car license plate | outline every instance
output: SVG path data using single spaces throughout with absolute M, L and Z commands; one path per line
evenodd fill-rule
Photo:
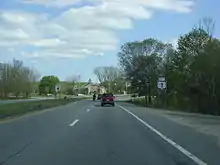
M 106 99 L 106 101 L 109 101 L 109 99 Z

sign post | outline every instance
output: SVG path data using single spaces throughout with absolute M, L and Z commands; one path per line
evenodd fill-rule
M 61 97 L 61 91 L 60 93 L 61 89 L 61 85 L 59 84 L 58 83 L 55 87 L 56 94 L 57 92 L 59 95 L 59 100 Z
M 165 102 L 166 105 L 166 93 L 167 83 L 165 77 L 162 76 L 158 78 L 158 82 L 157 83 L 158 89 L 162 90 L 161 91 L 160 94 L 162 98 L 161 98 L 163 106 Z
M 46 99 L 47 99 L 49 92 L 49 87 L 45 87 L 45 91 Z

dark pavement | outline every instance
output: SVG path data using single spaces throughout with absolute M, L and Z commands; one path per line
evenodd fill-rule
M 220 161 L 219 155 L 220 151 L 213 137 L 206 136 L 188 128 L 177 124 L 165 118 L 147 112 L 147 110 L 127 103 L 117 102 L 116 107 L 100 107 L 100 103 L 88 100 L 84 100 L 61 107 L 54 108 L 42 113 L 27 116 L 20 119 L 4 123 L 0 123 L 0 165 L 194 165 L 204 163 L 204 164 L 219 165 Z M 166 141 L 136 118 L 118 106 L 124 107 L 139 117 L 145 122 L 151 125 L 164 135 L 183 147 L 184 149 L 203 162 L 200 162 L 196 159 L 191 158 L 181 149 L 176 148 L 171 141 Z

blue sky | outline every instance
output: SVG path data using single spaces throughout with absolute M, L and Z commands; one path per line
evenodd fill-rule
M 8 0 L 0 2 L 0 61 L 5 62 L 9 62 L 14 58 L 24 61 L 25 65 L 36 68 L 42 76 L 47 75 L 56 75 L 62 80 L 74 75 L 81 75 L 81 81 L 86 81 L 90 78 L 97 82 L 95 75 L 93 75 L 93 68 L 100 66 L 117 66 L 118 62 L 117 57 L 118 50 L 122 44 L 128 41 L 141 40 L 152 36 L 165 42 L 175 43 L 176 39 L 181 35 L 188 32 L 194 25 L 198 24 L 199 20 L 204 17 L 211 17 L 216 23 L 214 35 L 219 38 L 220 36 L 220 20 L 218 10 L 218 6 L 220 6 L 220 1 L 216 0 L 209 1 L 207 0 L 201 0 L 197 1 L 193 0 L 138 0 L 134 1 L 130 0 L 43 0 Z

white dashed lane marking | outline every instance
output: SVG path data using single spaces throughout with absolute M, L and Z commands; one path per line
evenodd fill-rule
M 72 127 L 78 123 L 79 121 L 79 119 L 74 120 L 69 126 Z

